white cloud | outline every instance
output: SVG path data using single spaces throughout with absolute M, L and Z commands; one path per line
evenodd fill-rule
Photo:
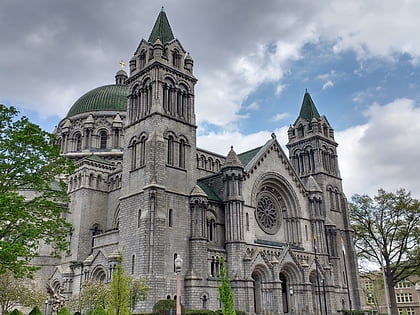
M 272 121 L 277 122 L 284 119 L 285 118 L 289 116 L 289 114 L 287 113 L 279 113 L 275 115 L 272 119 Z
M 417 142 L 420 134 L 420 108 L 410 99 L 397 99 L 392 102 L 384 105 L 372 104 L 365 114 L 368 119 L 366 124 L 353 127 L 336 133 L 336 139 L 339 144 L 339 162 L 345 190 L 349 197 L 355 193 L 375 195 L 379 188 L 392 191 L 402 188 L 409 190 L 416 198 L 420 198 L 420 169 L 417 165 L 420 157 L 420 147 Z
M 257 110 L 261 107 L 260 106 L 257 102 L 253 102 L 245 108 L 248 110 Z
M 334 86 L 334 83 L 330 80 L 329 80 L 323 84 L 322 89 L 323 90 L 325 90 L 326 89 Z
M 223 132 L 219 133 L 211 132 L 209 134 L 200 136 L 197 137 L 197 143 L 199 147 L 214 152 L 225 155 L 229 152 L 230 147 L 233 146 L 235 152 L 240 153 L 263 145 L 267 141 L 271 139 L 272 131 L 265 131 L 267 130 L 255 133 L 246 135 L 237 131 L 233 132 Z M 283 148 L 288 141 L 287 132 L 288 127 L 284 126 L 275 130 L 274 133 L 276 134 L 277 140 Z
M 286 87 L 286 85 L 284 84 L 278 84 L 276 88 L 275 93 L 276 95 L 280 95 Z
M 263 83 L 277 81 L 283 77 L 284 73 L 282 66 L 288 60 L 299 58 L 299 48 L 297 45 L 283 42 L 278 42 L 271 45 L 256 45 L 255 49 L 226 65 L 227 68 L 223 71 L 217 70 L 207 72 L 197 89 L 197 115 L 199 122 L 204 120 L 210 123 L 220 126 L 239 119 L 238 113 L 241 105 L 247 96 Z M 222 116 L 219 114 L 223 112 Z

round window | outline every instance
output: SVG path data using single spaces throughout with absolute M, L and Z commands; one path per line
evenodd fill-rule
M 280 226 L 280 215 L 279 208 L 277 203 L 271 196 L 263 195 L 258 201 L 256 211 L 256 218 L 258 223 L 262 230 L 269 234 L 275 234 L 278 230 Z

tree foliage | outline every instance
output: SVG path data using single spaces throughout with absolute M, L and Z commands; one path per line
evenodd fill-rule
M 130 303 L 130 307 L 132 311 L 133 311 L 138 302 L 143 301 L 147 299 L 150 288 L 147 283 L 147 281 L 143 278 L 129 278 L 129 287 Z
M 350 217 L 354 234 L 355 246 L 361 259 L 375 263 L 384 269 L 386 285 L 390 299 L 390 304 L 392 313 L 398 314 L 395 298 L 394 287 L 396 283 L 405 279 L 412 273 L 418 271 L 420 263 L 420 251 L 419 247 L 420 235 L 420 202 L 412 198 L 410 194 L 403 189 L 399 190 L 395 193 L 391 193 L 380 189 L 377 195 L 372 198 L 366 195 L 353 195 L 350 207 Z
M 87 281 L 83 283 L 80 295 L 66 302 L 66 305 L 71 309 L 75 311 L 83 311 L 86 313 L 94 312 L 93 311 L 100 306 L 105 307 L 107 297 L 110 291 L 109 289 L 109 285 L 102 282 L 96 281 Z
M 229 280 L 228 273 L 226 263 L 222 257 L 220 264 L 220 278 L 218 288 L 221 304 L 222 302 L 222 311 L 223 315 L 236 315 L 234 304 L 234 298 L 230 283 L 230 278 Z
M 70 227 L 63 216 L 66 211 L 62 204 L 67 201 L 67 197 L 65 184 L 58 179 L 58 175 L 70 173 L 71 163 L 60 155 L 59 147 L 54 144 L 54 136 L 44 131 L 38 126 L 32 123 L 25 117 L 18 118 L 18 112 L 14 107 L 9 108 L 0 104 L 0 274 L 10 270 L 17 276 L 31 276 L 36 269 L 28 263 L 38 252 L 38 248 L 41 241 L 51 245 L 55 255 L 66 249 L 66 239 Z
M 29 307 L 39 306 L 43 305 L 46 298 L 46 293 L 43 291 L 36 288 L 32 282 L 27 281 L 23 281 L 20 279 L 16 279 L 12 273 L 9 271 L 0 275 L 0 310 L 2 315 L 6 314 L 9 310 L 18 304 Z
M 107 297 L 106 304 L 107 313 L 110 315 L 130 315 L 130 291 L 129 293 L 130 278 L 124 274 L 124 270 L 121 263 L 122 261 L 121 255 L 112 275 L 112 280 L 110 284 L 110 292 Z

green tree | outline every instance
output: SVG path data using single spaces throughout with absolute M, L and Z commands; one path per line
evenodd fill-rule
M 129 290 L 130 278 L 124 274 L 124 270 L 121 264 L 122 262 L 122 258 L 120 255 L 118 262 L 112 275 L 112 280 L 110 284 L 110 291 L 107 298 L 106 303 L 106 308 L 109 315 L 130 315 L 130 294 Z
M 41 241 L 52 246 L 55 255 L 67 248 L 66 240 L 70 226 L 65 220 L 64 215 L 66 211 L 64 205 L 67 200 L 66 188 L 64 182 L 58 179 L 59 175 L 69 173 L 72 164 L 60 155 L 60 150 L 58 146 L 53 144 L 55 140 L 53 135 L 44 131 L 38 126 L 32 123 L 25 117 L 18 118 L 18 111 L 14 108 L 5 106 L 0 104 L 0 274 L 5 273 L 8 269 L 17 276 L 32 276 L 36 268 L 29 264 L 30 259 L 38 254 L 39 245 Z
M 138 302 L 143 301 L 147 299 L 150 288 L 147 283 L 147 281 L 143 278 L 129 278 L 129 285 L 130 305 L 131 311 L 133 311 Z
M 403 280 L 412 273 L 418 271 L 420 263 L 420 252 L 419 248 L 420 234 L 420 202 L 412 198 L 410 194 L 403 189 L 399 190 L 395 193 L 391 193 L 380 189 L 377 194 L 373 199 L 366 195 L 353 195 L 350 207 L 350 218 L 354 234 L 355 246 L 361 259 L 376 263 L 383 271 L 392 314 L 398 314 L 394 287 L 396 283 Z
M 79 295 L 66 302 L 66 306 L 67 306 L 74 311 L 82 311 L 82 310 L 86 313 L 92 312 L 100 306 L 105 308 L 106 301 L 110 291 L 109 285 L 102 282 L 96 281 L 87 281 L 83 283 L 81 291 Z
M 19 304 L 29 307 L 39 306 L 43 304 L 46 298 L 46 293 L 42 291 L 35 288 L 34 283 L 27 281 L 23 281 L 20 279 L 16 279 L 13 274 L 9 271 L 6 272 L 0 275 L 0 311 L 2 315 L 6 314 L 10 309 Z
M 234 304 L 234 298 L 230 283 L 230 280 L 228 276 L 228 272 L 226 264 L 222 256 L 220 263 L 220 278 L 218 288 L 221 304 L 222 302 L 222 311 L 223 315 L 236 315 Z

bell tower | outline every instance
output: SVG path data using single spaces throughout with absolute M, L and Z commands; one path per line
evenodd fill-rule
M 327 264 L 333 264 L 335 283 L 343 283 L 346 267 L 349 275 L 357 275 L 357 264 L 356 259 L 350 259 L 345 267 L 344 252 L 342 248 L 346 247 L 345 252 L 353 254 L 348 257 L 356 257 L 352 240 L 352 232 L 348 218 L 348 204 L 343 191 L 342 182 L 337 159 L 337 143 L 334 138 L 334 131 L 326 117 L 320 115 L 309 93 L 306 91 L 304 96 L 299 115 L 295 122 L 288 130 L 288 142 L 286 146 L 289 150 L 289 158 L 295 170 L 305 184 L 309 193 L 308 197 L 310 201 L 312 233 L 314 240 L 314 248 L 324 259 L 324 267 L 329 268 Z M 354 305 L 360 305 L 360 299 L 357 286 L 351 288 Z M 351 283 L 355 284 L 359 283 L 356 278 Z
M 129 63 L 129 75 L 125 82 L 128 88 L 126 121 L 124 131 L 124 151 L 122 173 L 122 185 L 119 218 L 120 247 L 125 249 L 124 255 L 129 258 L 125 263 L 135 276 L 140 275 L 146 277 L 152 285 L 153 297 L 149 298 L 150 308 L 159 297 L 166 296 L 175 285 L 174 268 L 174 257 L 181 256 L 186 263 L 189 261 L 188 242 L 191 230 L 184 225 L 190 220 L 190 195 L 195 186 L 196 154 L 196 123 L 194 103 L 194 87 L 197 81 L 193 74 L 193 60 L 180 43 L 174 36 L 165 12 L 162 7 L 148 40 L 142 39 Z
M 174 36 L 163 7 L 158 16 L 148 40 L 142 39 L 129 63 L 130 74 L 126 81 L 128 86 L 128 99 L 125 135 L 126 142 L 125 146 L 128 153 L 126 165 L 131 171 L 141 169 L 136 179 L 132 172 L 130 178 L 134 180 L 138 187 L 138 180 L 145 185 L 152 183 L 167 186 L 171 184 L 168 176 L 182 172 L 182 182 L 177 181 L 173 183 L 177 189 L 183 189 L 182 193 L 189 193 L 194 188 L 192 161 L 195 157 L 196 141 L 196 123 L 194 103 L 194 87 L 197 81 L 193 74 L 193 60 Z

